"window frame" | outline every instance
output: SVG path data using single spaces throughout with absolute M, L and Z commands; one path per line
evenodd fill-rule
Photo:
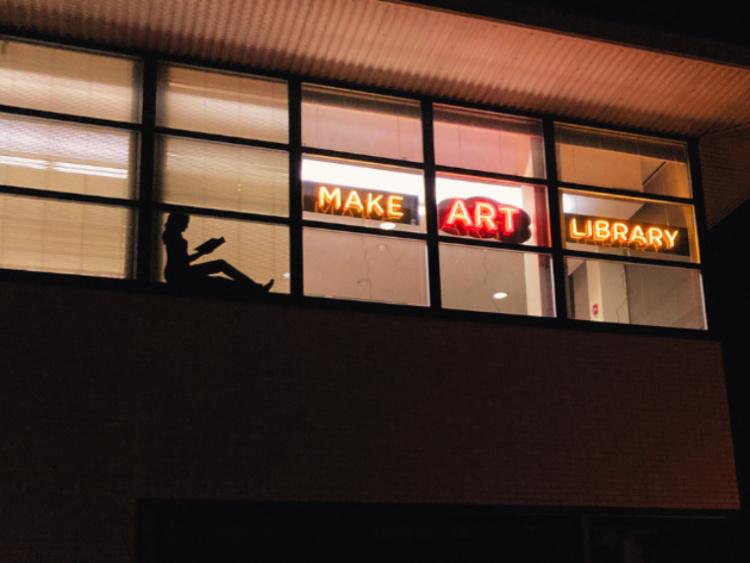
M 289 134 L 287 143 L 198 131 L 158 125 L 160 71 L 169 66 L 173 66 L 211 73 L 224 73 L 283 82 L 287 84 L 287 103 L 291 118 L 291 90 L 289 81 L 256 73 L 240 72 L 191 63 L 176 62 L 163 58 L 145 58 L 143 85 L 143 107 L 149 110 L 148 115 L 144 110 L 144 123 L 148 116 L 149 140 L 141 152 L 142 170 L 139 198 L 141 208 L 140 221 L 138 228 L 138 280 L 145 282 L 158 282 L 162 278 L 156 268 L 160 251 L 160 234 L 162 226 L 158 219 L 162 213 L 183 212 L 190 215 L 221 219 L 230 219 L 262 224 L 287 226 L 291 245 L 292 190 L 293 182 L 292 175 L 291 122 L 288 126 Z M 288 215 L 230 210 L 173 203 L 160 200 L 159 191 L 160 176 L 158 154 L 159 140 L 166 137 L 221 143 L 227 145 L 275 150 L 287 153 L 288 160 L 289 196 Z M 291 269 L 292 260 L 290 255 L 290 293 L 295 273 Z
M 132 144 L 135 151 L 130 156 L 132 194 L 130 198 L 86 194 L 49 189 L 0 184 L 0 194 L 35 198 L 45 200 L 75 202 L 82 204 L 98 204 L 126 210 L 135 224 L 131 224 L 128 232 L 129 241 L 124 253 L 126 259 L 123 278 L 112 278 L 92 276 L 93 280 L 111 280 L 130 281 L 138 279 L 136 250 L 139 246 L 139 232 L 137 228 L 141 211 L 139 188 L 142 184 L 142 158 L 144 143 L 148 142 L 144 120 L 145 111 L 143 106 L 144 94 L 145 59 L 132 54 L 74 45 L 63 42 L 42 41 L 31 38 L 1 34 L 0 40 L 38 45 L 42 47 L 59 48 L 109 57 L 124 58 L 135 62 L 135 75 L 132 80 L 136 96 L 136 111 L 138 118 L 133 121 L 123 121 L 69 114 L 51 111 L 0 104 L 0 114 L 40 119 L 55 123 L 63 123 L 126 131 L 134 136 Z M 85 279 L 89 276 L 84 275 L 24 270 L 29 275 L 45 275 L 68 276 Z M 4 268 L 1 271 L 12 272 L 18 271 Z M 138 72 L 139 67 L 141 72 L 139 77 Z
M 447 97 L 418 95 L 390 88 L 380 88 L 304 75 L 268 71 L 247 65 L 223 64 L 213 61 L 148 52 L 119 49 L 95 43 L 13 32 L 0 38 L 137 59 L 141 64 L 141 121 L 129 123 L 0 105 L 1 112 L 137 131 L 139 142 L 137 196 L 133 201 L 0 185 L 0 193 L 29 195 L 127 206 L 136 212 L 132 276 L 124 281 L 67 274 L 0 269 L 0 279 L 36 279 L 59 283 L 61 279 L 80 284 L 115 284 L 124 288 L 173 293 L 174 289 L 155 281 L 153 256 L 158 239 L 154 221 L 157 213 L 181 209 L 190 213 L 205 213 L 203 209 L 158 202 L 155 197 L 155 141 L 159 133 L 287 150 L 289 155 L 289 217 L 211 210 L 211 215 L 289 225 L 290 294 L 270 296 L 272 301 L 315 306 L 321 305 L 448 318 L 586 330 L 623 332 L 704 339 L 714 338 L 712 315 L 714 300 L 705 261 L 707 233 L 697 138 L 612 125 L 601 122 L 560 118 L 551 114 L 523 111 L 501 106 L 466 102 Z M 301 143 L 301 86 L 302 82 L 419 101 L 421 105 L 427 233 L 374 231 L 379 235 L 426 239 L 427 246 L 430 307 L 318 298 L 303 295 L 302 230 L 305 226 L 371 233 L 372 229 L 302 220 L 301 173 L 302 154 L 306 153 L 384 163 L 416 168 L 416 163 L 305 147 Z M 561 188 L 568 188 L 609 195 L 633 196 L 633 191 L 561 182 L 558 177 L 554 127 L 557 122 L 686 143 L 693 198 L 638 193 L 638 197 L 694 206 L 698 250 L 704 261 L 694 264 L 563 250 L 561 222 Z M 700 272 L 704 285 L 703 303 L 706 314 L 706 330 L 622 324 L 573 319 L 568 315 L 564 261 L 569 256 L 695 269 Z M 172 64 L 222 72 L 231 72 L 287 81 L 289 134 L 288 144 L 242 139 L 156 127 L 157 68 L 159 64 Z M 530 317 L 500 313 L 448 310 L 441 307 L 440 291 L 439 242 L 490 246 L 494 248 L 550 253 L 553 267 L 555 317 Z M 458 239 L 437 234 L 436 172 L 454 173 L 546 186 L 551 246 L 545 247 Z M 530 178 L 436 165 L 433 132 L 433 103 L 541 120 L 546 178 Z
M 545 144 L 545 155 L 549 166 L 555 168 L 547 172 L 553 174 L 555 209 L 550 211 L 557 225 L 552 227 L 555 246 L 555 255 L 558 261 L 555 265 L 555 290 L 557 295 L 558 315 L 575 324 L 620 325 L 642 329 L 648 325 L 577 319 L 568 312 L 570 286 L 567 279 L 565 260 L 569 257 L 596 260 L 698 270 L 702 287 L 702 307 L 705 328 L 656 327 L 662 330 L 708 332 L 711 328 L 706 285 L 706 276 L 704 264 L 706 235 L 703 202 L 703 193 L 700 181 L 699 157 L 696 140 L 645 133 L 641 131 L 625 130 L 587 123 L 580 123 L 570 120 L 561 121 L 549 118 L 544 132 Z M 699 259 L 686 262 L 645 257 L 625 256 L 565 248 L 563 218 L 562 193 L 567 190 L 593 196 L 612 196 L 657 203 L 671 203 L 684 205 L 692 209 L 695 228 L 696 246 L 694 250 Z M 556 128 L 558 124 L 580 125 L 605 132 L 624 133 L 684 143 L 688 160 L 688 176 L 693 197 L 683 197 L 659 194 L 649 194 L 621 188 L 610 188 L 562 181 L 558 176 L 559 168 L 557 161 Z

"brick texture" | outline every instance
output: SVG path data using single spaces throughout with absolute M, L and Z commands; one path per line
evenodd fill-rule
M 712 228 L 750 197 L 750 127 L 746 127 L 729 132 L 708 136 L 700 139 L 701 168 L 705 198 L 705 203 L 708 226 Z
M 535 328 L 502 323 L 457 321 L 275 304 L 227 302 L 71 287 L 4 282 L 0 284 L 0 369 L 2 385 L 0 407 L 0 563 L 133 561 L 135 502 L 143 498 L 363 501 L 529 505 L 735 509 L 739 507 L 719 343 L 713 341 Z

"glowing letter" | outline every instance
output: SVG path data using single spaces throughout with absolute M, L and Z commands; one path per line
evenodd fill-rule
M 476 229 L 481 229 L 483 222 L 486 226 L 486 230 L 491 231 L 497 231 L 497 226 L 494 221 L 496 214 L 495 206 L 485 202 L 476 202 L 474 209 L 474 221 Z
M 498 207 L 499 212 L 504 215 L 503 224 L 503 232 L 507 235 L 513 233 L 515 230 L 515 216 L 520 213 L 520 210 L 514 208 L 506 207 Z
M 382 194 L 374 198 L 371 193 L 368 193 L 366 200 L 366 212 L 368 216 L 372 215 L 375 208 L 377 215 L 381 216 L 384 214 L 384 210 L 379 201 L 383 198 Z
M 387 216 L 390 218 L 394 218 L 398 219 L 402 218 L 404 214 L 402 210 L 403 196 L 398 196 L 392 195 L 387 198 Z
M 361 200 L 360 196 L 356 190 L 351 190 L 348 196 L 344 205 L 345 211 L 349 211 L 351 207 L 357 207 L 360 214 L 364 212 L 364 207 Z
M 608 221 L 599 219 L 594 222 L 594 239 L 598 241 L 605 241 L 609 239 L 611 235 L 610 230 L 610 225 Z
M 586 238 L 590 233 L 583 231 L 578 230 L 577 222 L 577 218 L 571 218 L 569 224 L 569 230 L 572 238 L 576 240 Z M 591 224 L 588 220 L 586 223 L 587 227 Z
M 628 243 L 627 235 L 628 231 L 628 227 L 625 223 L 619 222 L 615 222 L 612 226 L 612 243 L 619 242 L 626 244 Z
M 663 238 L 662 229 L 655 227 L 650 227 L 646 230 L 648 237 L 648 244 L 658 251 L 663 245 Z
M 664 233 L 667 239 L 666 243 L 666 247 L 669 249 L 674 248 L 676 239 L 679 233 L 678 229 L 672 232 L 668 229 L 664 229 Z
M 341 206 L 341 190 L 337 187 L 330 192 L 326 186 L 322 185 L 318 188 L 317 210 L 326 210 L 327 205 L 334 204 L 334 209 L 339 209 Z
M 635 242 L 642 246 L 647 246 L 647 240 L 644 235 L 643 228 L 639 225 L 635 225 L 632 229 L 628 242 L 629 245 L 631 245 Z
M 465 227 L 469 227 L 473 226 L 470 216 L 463 200 L 457 199 L 453 204 L 446 220 L 446 225 L 450 226 L 454 225 L 456 221 L 462 221 Z

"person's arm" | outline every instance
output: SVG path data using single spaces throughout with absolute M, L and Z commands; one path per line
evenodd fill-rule
M 204 255 L 212 253 L 218 246 L 222 245 L 225 241 L 224 236 L 219 238 L 212 238 L 207 240 L 196 248 L 194 254 L 188 256 L 188 261 L 191 262 Z
M 196 251 L 196 252 L 190 255 L 188 255 L 188 263 L 192 263 L 192 262 L 208 253 L 206 252 Z

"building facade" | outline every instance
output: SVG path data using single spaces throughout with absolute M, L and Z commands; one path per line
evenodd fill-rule
M 9 9 L 0 45 L 0 265 L 5 420 L 2 561 L 296 560 L 314 555 L 376 557 L 481 559 L 480 551 L 573 561 L 657 561 L 737 553 L 740 503 L 721 345 L 707 231 L 742 200 L 747 170 L 735 139 L 746 138 L 750 71 L 738 64 L 667 53 L 397 3 L 310 2 L 228 4 L 110 6 L 81 2 L 58 12 L 54 4 Z

